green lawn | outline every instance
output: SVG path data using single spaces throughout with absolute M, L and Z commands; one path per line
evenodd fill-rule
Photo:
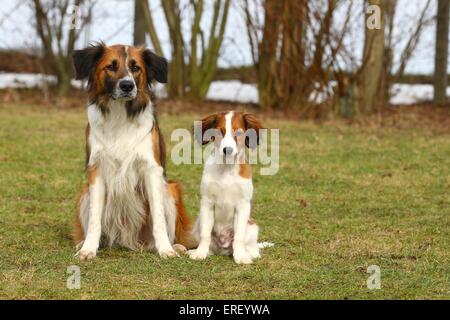
M 0 105 L 0 298 L 100 299 L 105 298 L 148 299 L 202 298 L 247 299 L 377 299 L 450 298 L 450 138 L 425 129 L 400 129 L 372 126 L 350 126 L 340 123 L 318 125 L 311 122 L 265 121 L 267 127 L 280 128 L 281 141 L 280 170 L 276 176 L 254 175 L 255 192 L 253 214 L 261 228 L 260 240 L 275 242 L 275 247 L 265 249 L 260 260 L 249 266 L 235 265 L 231 258 L 214 256 L 203 262 L 192 261 L 185 257 L 163 261 L 155 253 L 130 251 L 122 249 L 102 249 L 95 260 L 81 263 L 74 255 L 75 249 L 70 237 L 76 199 L 84 180 L 84 139 L 85 117 L 84 110 L 45 110 L 42 106 Z M 199 186 L 202 166 L 176 166 L 168 161 L 169 178 L 181 181 L 188 210 L 195 217 L 199 206 Z M 191 113 L 161 116 L 160 122 L 167 141 L 173 128 L 179 127 L 191 128 L 193 120 L 201 116 Z M 71 265 L 79 265 L 81 269 L 81 290 L 66 289 L 66 268 Z M 381 269 L 381 290 L 368 290 L 366 284 L 369 265 L 378 265 Z

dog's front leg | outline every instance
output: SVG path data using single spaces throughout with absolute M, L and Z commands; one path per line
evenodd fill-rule
M 150 208 L 153 227 L 152 231 L 155 243 L 155 246 L 158 253 L 162 258 L 173 257 L 177 256 L 177 255 L 170 242 L 168 234 L 165 214 L 164 209 L 164 196 L 166 196 L 166 191 L 163 173 L 163 168 L 159 166 L 151 166 L 145 178 L 145 183 L 147 194 L 150 204 Z
M 81 260 L 89 260 L 95 257 L 98 249 L 101 235 L 101 221 L 104 208 L 105 196 L 105 183 L 101 175 L 98 171 L 94 171 L 89 174 L 92 175 L 89 179 L 94 181 L 90 183 L 89 190 L 89 200 L 90 198 L 89 217 L 85 239 L 81 249 L 78 254 Z
M 211 235 L 214 224 L 214 206 L 212 202 L 206 197 L 202 197 L 200 207 L 200 217 L 199 215 L 200 223 L 200 241 L 199 245 L 197 249 L 188 251 L 190 258 L 196 260 L 202 260 L 206 258 L 209 252 L 211 241 Z
M 233 257 L 235 262 L 239 264 L 248 264 L 252 263 L 252 259 L 245 249 L 245 241 L 248 221 L 250 216 L 251 206 L 249 201 L 244 201 L 239 203 L 236 209 L 236 213 L 234 221 L 234 230 L 235 232 L 233 242 Z

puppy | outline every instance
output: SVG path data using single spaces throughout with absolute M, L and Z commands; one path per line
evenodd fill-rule
M 201 121 L 201 136 L 195 138 L 203 144 L 214 143 L 213 152 L 206 161 L 201 182 L 201 198 L 200 213 L 193 230 L 194 237 L 199 243 L 198 249 L 187 251 L 190 258 L 197 260 L 203 260 L 210 254 L 233 255 L 234 261 L 239 264 L 250 264 L 255 259 L 260 258 L 260 251 L 258 245 L 258 227 L 250 216 L 253 188 L 250 165 L 245 162 L 245 147 L 255 148 L 258 144 L 262 127 L 261 122 L 252 115 L 233 111 L 209 115 Z

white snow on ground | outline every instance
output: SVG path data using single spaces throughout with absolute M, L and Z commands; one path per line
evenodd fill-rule
M 230 101 L 244 103 L 258 103 L 258 91 L 255 84 L 246 84 L 236 80 L 232 81 L 214 81 L 211 85 L 207 94 L 206 99 L 213 100 L 217 100 Z
M 258 91 L 255 84 L 246 84 L 236 80 L 231 81 L 213 81 L 209 89 L 206 99 L 244 103 L 258 103 Z M 412 104 L 427 101 L 431 101 L 433 97 L 433 86 L 426 84 L 395 84 L 392 89 L 392 96 L 390 102 L 393 104 Z M 23 73 L 4 73 L 0 72 L 0 89 L 13 88 L 25 88 L 42 87 L 45 80 L 49 84 L 54 84 L 56 80 L 55 76 L 50 75 Z M 156 95 L 161 98 L 167 97 L 167 93 L 164 85 L 156 84 L 154 88 Z M 310 97 L 310 100 L 322 101 L 328 95 L 333 91 L 331 90 L 325 94 L 319 94 L 314 97 Z M 84 82 L 72 79 L 70 84 L 75 88 L 82 88 Z M 447 94 L 450 98 L 450 87 L 447 87 Z M 330 82 L 330 86 L 334 85 Z
M 42 87 L 44 81 L 51 84 L 56 83 L 56 77 L 51 75 L 36 74 L 26 73 L 0 73 L 0 89 L 11 88 L 25 88 Z
M 412 104 L 420 102 L 429 101 L 433 100 L 434 90 L 433 85 L 429 84 L 394 84 L 391 90 L 391 96 L 390 103 L 395 105 L 398 104 Z M 450 87 L 447 87 L 447 96 L 450 96 Z

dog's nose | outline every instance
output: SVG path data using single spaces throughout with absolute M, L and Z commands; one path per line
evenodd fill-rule
M 223 153 L 226 155 L 231 155 L 233 152 L 233 148 L 231 147 L 224 147 L 223 149 Z
M 130 80 L 122 80 L 119 84 L 120 89 L 124 92 L 131 92 L 134 88 L 134 82 Z

